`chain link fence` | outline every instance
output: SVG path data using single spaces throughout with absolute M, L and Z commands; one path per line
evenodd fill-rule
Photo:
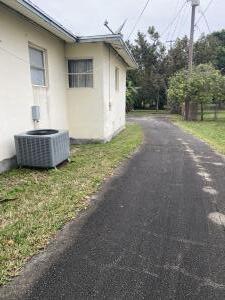
M 220 102 L 222 103 L 212 104 L 203 104 L 202 108 L 199 104 L 198 109 L 198 120 L 201 120 L 203 116 L 203 120 L 206 121 L 212 121 L 221 120 L 225 121 L 225 102 Z

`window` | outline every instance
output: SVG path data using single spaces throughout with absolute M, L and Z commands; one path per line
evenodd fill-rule
M 93 60 L 91 59 L 83 59 L 81 60 L 68 60 L 68 65 L 69 87 L 72 88 L 92 88 L 93 86 Z
M 40 50 L 40 49 L 29 46 L 30 66 L 31 76 L 31 80 L 33 85 L 42 86 L 46 86 L 46 78 L 45 59 L 45 54 L 44 50 Z
M 115 90 L 118 91 L 119 89 L 119 69 L 117 66 L 115 69 Z

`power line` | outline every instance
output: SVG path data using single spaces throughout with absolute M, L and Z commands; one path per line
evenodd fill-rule
M 141 12 L 141 13 L 137 19 L 137 20 L 131 31 L 131 32 L 128 37 L 128 41 L 129 39 L 133 33 L 140 20 L 148 5 L 151 0 L 147 0 L 147 1 L 142 11 Z
M 182 10 L 178 18 L 177 17 L 177 22 L 176 23 L 172 34 L 171 39 L 173 39 L 176 32 L 179 24 L 180 24 L 180 28 L 181 27 L 182 17 L 184 14 L 182 14 L 183 10 L 182 8 Z M 185 3 L 185 6 L 183 7 L 185 7 L 187 3 Z
M 202 13 L 202 17 L 203 17 L 209 32 L 210 34 L 211 32 L 211 31 L 208 21 L 204 12 L 200 10 L 201 15 Z M 198 23 L 194 24 L 197 25 L 197 24 Z
M 177 35 L 180 36 L 181 32 L 183 28 L 187 22 L 189 17 L 189 10 L 186 10 L 186 14 L 184 15 L 183 20 L 180 25 L 180 27 Z
M 177 11 L 179 7 L 179 5 L 181 1 L 182 0 L 178 0 L 176 6 L 174 10 L 174 16 L 176 16 Z M 169 31 L 168 30 L 167 39 L 170 39 L 171 32 Z M 172 26 L 171 27 L 172 29 Z
M 196 24 L 198 24 L 202 18 L 203 18 L 205 14 L 211 5 L 213 1 L 214 0 L 210 0 L 207 6 L 203 12 L 201 13 L 203 13 L 198 19 L 196 22 Z
M 177 19 L 180 15 L 186 4 L 186 1 L 185 1 L 182 6 L 179 10 L 175 16 L 167 26 L 161 35 L 161 37 L 166 33 L 171 26 L 173 26 L 173 25 Z
M 179 6 L 181 0 L 178 0 L 175 8 L 175 14 Z
M 176 16 L 177 11 L 179 8 L 179 6 L 181 2 L 181 0 L 178 0 L 176 6 L 174 10 L 174 16 Z M 169 31 L 167 35 L 168 40 L 169 39 L 171 32 Z M 172 30 L 172 25 L 171 28 Z M 172 40 L 172 37 L 171 38 Z
M 201 28 L 196 24 L 195 26 L 201 35 L 202 31 L 199 29 Z

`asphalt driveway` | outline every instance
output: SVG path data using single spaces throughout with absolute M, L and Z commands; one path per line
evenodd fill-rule
M 177 128 L 164 118 L 154 117 L 137 119 L 143 127 L 145 135 L 145 142 L 141 149 L 113 179 L 99 196 L 103 199 L 78 230 L 70 226 L 70 238 L 66 240 L 67 245 L 54 262 L 46 264 L 38 279 L 33 286 L 27 289 L 22 299 L 154 299 L 225 299 L 225 159 L 218 155 L 202 142 Z

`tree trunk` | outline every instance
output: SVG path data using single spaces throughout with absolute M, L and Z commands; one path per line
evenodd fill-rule
M 204 119 L 204 112 L 203 103 L 201 103 L 201 121 L 205 120 Z
M 189 100 L 187 99 L 185 99 L 185 104 L 184 117 L 187 122 L 189 119 L 189 108 L 190 110 Z
M 159 109 L 159 90 L 158 88 L 157 95 L 157 112 Z
M 188 120 L 191 121 L 197 121 L 198 119 L 198 104 L 194 102 L 190 102 L 189 105 L 189 113 Z
M 217 119 L 217 113 L 218 105 L 219 104 L 215 103 L 215 106 L 214 117 L 215 122 Z

